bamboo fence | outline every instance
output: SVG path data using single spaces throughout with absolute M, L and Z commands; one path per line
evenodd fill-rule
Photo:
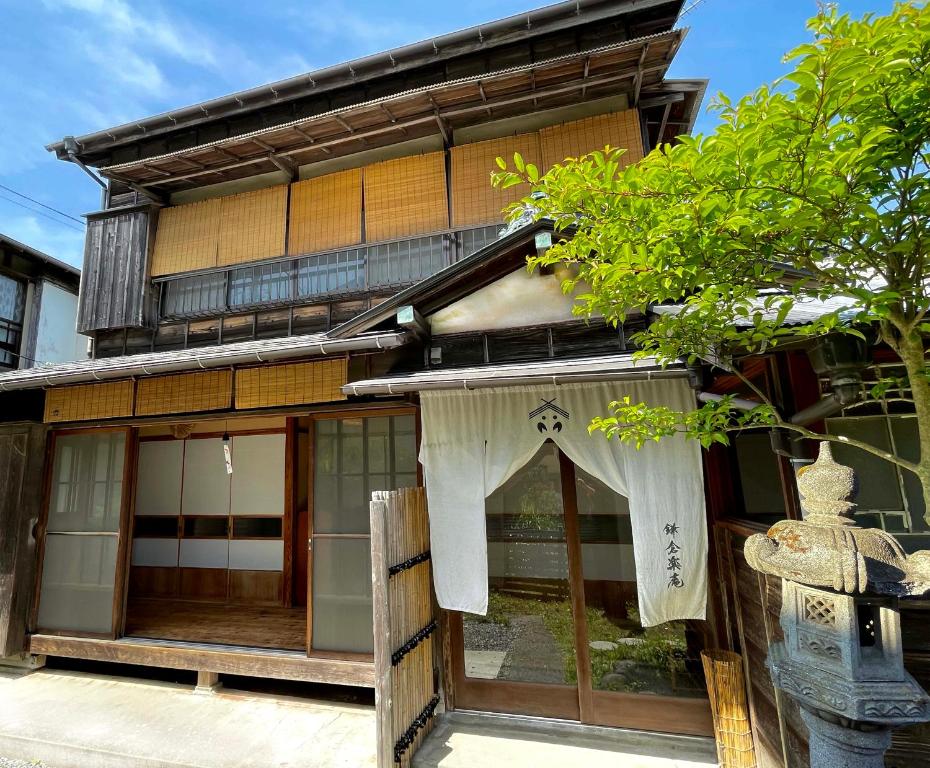
M 433 608 L 429 554 L 429 532 L 424 488 L 374 493 L 370 507 L 371 517 L 376 685 L 376 713 L 379 768 L 395 765 L 409 768 L 415 753 L 432 728 L 434 713 L 439 700 L 436 688 L 434 662 L 434 644 L 436 640 L 436 623 Z
M 719 765 L 723 768 L 757 768 L 748 710 L 742 659 L 738 653 L 722 650 L 705 650 L 701 655 L 712 712 Z

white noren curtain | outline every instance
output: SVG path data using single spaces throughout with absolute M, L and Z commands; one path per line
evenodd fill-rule
M 677 435 L 639 449 L 598 433 L 589 434 L 587 428 L 593 416 L 606 415 L 608 403 L 628 395 L 633 401 L 685 410 L 694 408 L 694 397 L 684 378 L 660 380 L 422 392 L 422 461 L 429 505 L 434 581 L 439 604 L 444 608 L 484 615 L 487 611 L 488 589 L 485 499 L 530 460 L 545 440 L 551 438 L 575 464 L 629 499 L 640 613 L 644 627 L 678 619 L 705 618 L 707 541 L 700 446 Z

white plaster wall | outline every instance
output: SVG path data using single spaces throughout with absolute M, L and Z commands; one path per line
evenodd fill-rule
M 436 335 L 474 331 L 498 330 L 515 327 L 549 324 L 580 319 L 571 312 L 576 303 L 575 295 L 563 293 L 560 280 L 554 275 L 541 275 L 537 272 L 530 273 L 524 268 L 514 272 L 435 313 L 428 318 L 432 333 Z
M 78 299 L 77 295 L 71 293 L 48 281 L 43 282 L 34 357 L 38 364 L 68 362 L 87 358 L 87 338 L 77 333 L 75 329 Z

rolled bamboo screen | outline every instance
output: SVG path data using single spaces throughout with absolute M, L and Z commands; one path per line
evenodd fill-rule
M 214 199 L 166 208 L 159 213 L 152 259 L 151 276 L 158 276 L 215 267 L 217 263 L 217 247 L 220 218 L 220 199 Z
M 362 169 L 352 169 L 298 182 L 291 184 L 289 212 L 288 243 L 288 255 L 297 255 L 357 244 L 362 240 Z
M 218 410 L 230 408 L 232 403 L 232 383 L 233 375 L 231 370 L 217 370 L 180 374 L 141 379 L 138 383 L 135 407 L 135 415 L 153 415 Z
M 500 138 L 452 147 L 451 155 L 452 226 L 456 227 L 473 226 L 500 222 L 503 218 L 502 211 L 506 206 L 528 194 L 529 189 L 525 184 L 503 189 L 494 188 L 491 183 L 491 172 L 497 170 L 496 157 L 503 157 L 511 167 L 514 153 L 519 152 L 525 161 L 539 166 L 541 162 L 540 142 L 538 132 Z
M 404 157 L 375 164 L 364 168 L 364 197 L 366 241 L 371 242 L 443 230 L 449 226 L 444 152 L 436 152 L 423 155 Z
M 93 420 L 131 416 L 133 414 L 134 382 L 128 379 L 118 381 L 50 388 L 46 392 L 44 418 L 45 423 Z
M 223 266 L 243 263 L 285 255 L 285 233 L 287 209 L 287 184 L 220 198 L 220 221 L 217 252 L 217 265 Z
M 737 653 L 721 650 L 708 650 L 701 653 L 702 660 L 713 719 L 720 768 L 757 768 L 748 710 L 742 658 Z
M 237 370 L 235 386 L 235 404 L 237 409 L 247 409 L 345 400 L 347 396 L 340 391 L 347 378 L 347 362 L 345 358 L 329 360 L 262 366 Z
M 621 161 L 623 165 L 638 162 L 643 156 L 641 136 L 637 109 L 628 110 L 590 117 L 541 129 L 539 133 L 544 170 L 568 157 L 579 157 L 596 150 L 602 150 L 608 145 L 612 148 L 623 148 L 627 150 Z

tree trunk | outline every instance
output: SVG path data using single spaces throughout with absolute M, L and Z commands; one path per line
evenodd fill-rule
M 900 337 L 894 345 L 906 369 L 915 407 L 918 431 L 920 454 L 918 462 L 917 475 L 922 487 L 925 508 L 924 519 L 930 525 L 930 379 L 928 379 L 923 340 L 916 329 Z

